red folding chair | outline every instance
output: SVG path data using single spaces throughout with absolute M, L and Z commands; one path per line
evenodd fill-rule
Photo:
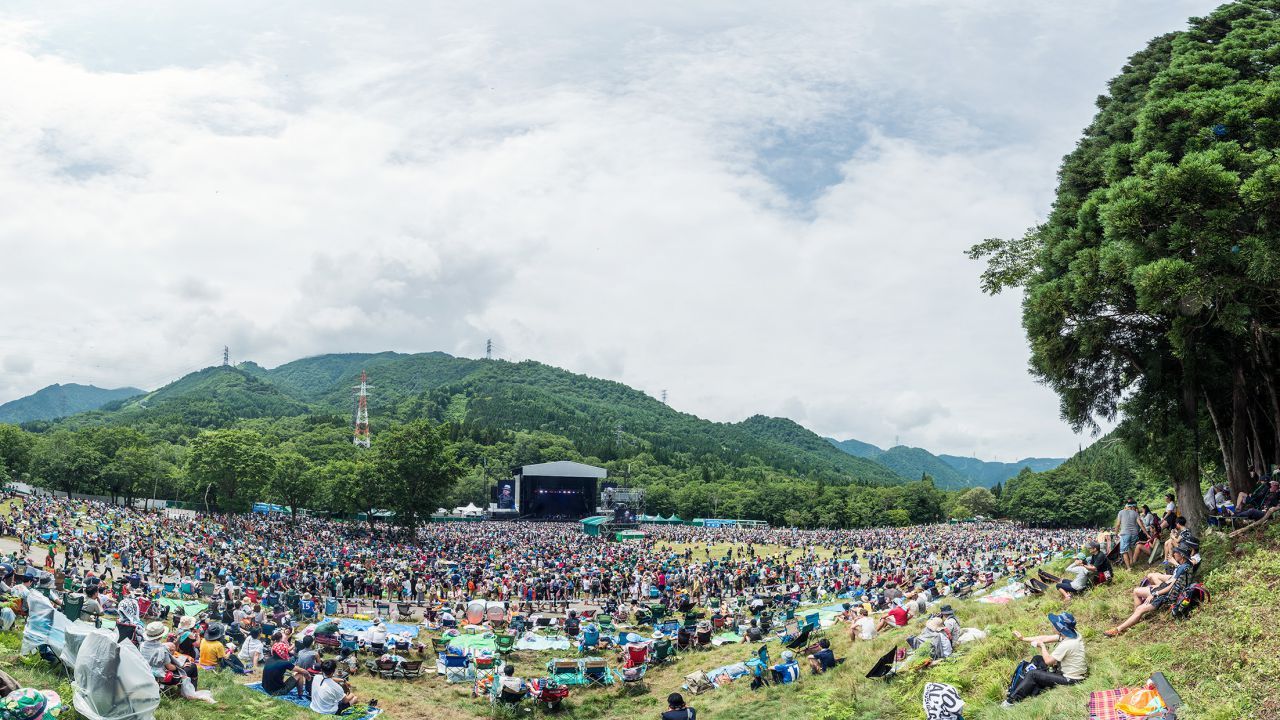
M 626 654 L 623 665 L 624 668 L 630 668 L 643 666 L 648 663 L 649 655 L 649 644 L 631 645 L 626 646 Z

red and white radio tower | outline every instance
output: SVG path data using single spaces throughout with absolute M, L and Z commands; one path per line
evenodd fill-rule
M 371 446 L 367 404 L 367 392 L 368 388 L 366 372 L 362 371 L 360 386 L 354 387 L 358 392 L 354 436 L 353 441 L 355 445 L 367 448 Z

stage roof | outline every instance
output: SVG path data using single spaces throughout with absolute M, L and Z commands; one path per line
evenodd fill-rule
M 528 465 L 521 467 L 521 475 L 527 477 L 534 477 L 538 476 L 553 477 L 606 478 L 607 473 L 606 469 L 570 461 L 556 461 L 545 463 Z

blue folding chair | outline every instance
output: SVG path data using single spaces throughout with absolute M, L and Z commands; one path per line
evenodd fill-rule
M 771 669 L 767 645 L 762 645 L 757 652 L 755 657 L 748 659 L 745 664 L 752 674 L 753 678 L 758 680 L 764 684 L 771 684 L 770 668 Z
M 812 630 L 818 630 L 820 627 L 820 615 L 817 611 L 804 616 L 803 621 L 805 626 L 807 626 Z
M 469 682 L 469 677 L 470 659 L 463 655 L 458 655 L 446 654 L 444 657 L 444 666 L 446 682 L 450 683 Z

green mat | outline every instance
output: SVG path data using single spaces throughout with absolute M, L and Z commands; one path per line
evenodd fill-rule
M 452 639 L 448 646 L 457 650 L 487 651 L 492 654 L 497 653 L 496 642 L 493 637 L 486 637 L 478 635 L 460 635 Z
M 174 611 L 181 610 L 182 614 L 187 615 L 194 616 L 206 610 L 208 606 L 206 603 L 195 601 L 186 601 L 170 598 L 161 598 L 158 602 Z

